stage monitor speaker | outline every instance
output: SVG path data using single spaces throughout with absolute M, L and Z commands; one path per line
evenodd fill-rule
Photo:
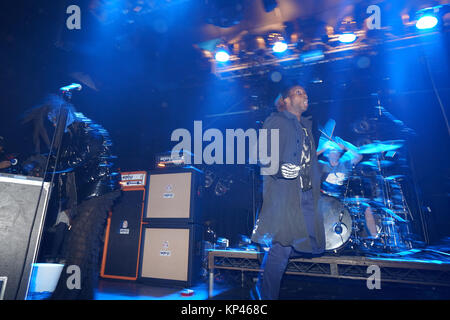
M 138 276 L 138 267 L 142 226 L 142 217 L 144 208 L 146 172 L 122 172 L 121 177 L 122 195 L 115 204 L 108 218 L 105 236 L 105 240 L 101 270 L 100 274 L 102 278 L 107 278 L 127 280 L 136 280 Z
M 198 195 L 199 189 L 203 175 L 201 171 L 192 167 L 187 168 L 159 171 L 154 171 L 149 175 L 148 194 L 144 220 L 153 224 L 157 223 L 164 224 L 197 223 L 201 221 L 201 217 L 200 200 Z
M 200 225 L 195 225 L 175 226 L 161 226 L 155 227 L 148 226 L 144 229 L 143 236 L 139 280 L 146 282 L 163 285 L 189 287 L 195 282 L 199 275 L 201 262 L 202 243 L 201 239 L 202 231 Z
M 37 256 L 43 228 L 50 190 L 50 183 L 45 182 L 41 179 L 23 176 L 6 174 L 0 174 L 0 277 L 1 281 L 0 285 L 0 296 L 7 300 L 11 300 L 15 299 L 19 300 L 26 299 L 32 270 L 32 266 L 35 262 Z

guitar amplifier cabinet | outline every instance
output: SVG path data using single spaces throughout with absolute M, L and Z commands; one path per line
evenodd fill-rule
M 204 177 L 202 171 L 192 167 L 187 167 L 178 169 L 166 169 L 163 171 L 154 171 L 150 172 L 149 179 L 146 206 L 143 221 L 155 224 L 163 224 L 200 223 L 202 219 L 201 212 L 201 206 L 199 194 L 199 188 Z
M 146 178 L 147 172 L 121 172 L 121 182 L 122 195 L 113 207 L 107 220 L 107 225 L 105 235 L 105 241 L 100 275 L 104 278 L 108 278 L 126 280 L 136 280 L 138 276 L 138 266 L 140 250 L 142 226 L 142 218 L 144 207 Z
M 39 178 L 28 177 L 24 176 L 7 174 L 0 174 L 0 280 L 0 296 L 7 300 L 20 299 L 26 299 L 32 270 L 32 264 L 36 262 L 48 201 L 50 194 L 50 183 L 46 182 Z
M 140 264 L 139 280 L 142 282 L 168 286 L 173 286 L 190 287 L 198 278 L 200 270 L 202 246 L 201 236 L 202 232 L 201 226 L 194 224 L 173 226 L 154 226 L 146 225 L 143 232 L 141 259 Z

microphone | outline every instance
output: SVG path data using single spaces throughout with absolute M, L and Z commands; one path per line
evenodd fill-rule
M 60 88 L 60 91 L 64 92 L 68 92 L 76 90 L 76 91 L 80 91 L 82 88 L 81 84 L 73 83 L 64 87 Z

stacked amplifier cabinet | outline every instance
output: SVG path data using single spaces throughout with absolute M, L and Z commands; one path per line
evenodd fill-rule
M 191 167 L 171 169 L 150 172 L 149 177 L 147 197 L 143 220 L 145 224 L 142 234 L 142 241 L 139 274 L 139 280 L 162 285 L 179 286 L 189 287 L 194 283 L 199 273 L 201 260 L 202 227 L 201 206 L 199 190 L 203 180 L 203 172 Z
M 107 220 L 105 239 L 100 277 L 107 278 L 129 280 L 136 280 L 138 275 L 138 266 L 141 242 L 142 224 L 142 219 L 144 211 L 144 204 L 146 196 L 146 189 L 147 173 L 143 171 L 136 172 L 121 172 L 121 183 L 122 195 L 112 209 Z
M 27 295 L 32 269 L 32 265 L 36 260 L 46 213 L 48 201 L 50 194 L 50 183 L 45 182 L 41 179 L 23 176 L 6 174 L 0 174 L 0 299 L 25 299 Z

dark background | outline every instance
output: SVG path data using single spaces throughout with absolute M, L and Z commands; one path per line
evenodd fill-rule
M 86 86 L 72 97 L 77 110 L 104 126 L 110 132 L 118 158 L 116 165 L 123 171 L 146 170 L 153 168 L 155 154 L 170 150 L 175 143 L 170 141 L 171 132 L 177 128 L 192 129 L 194 120 L 203 120 L 203 128 L 258 128 L 258 121 L 262 121 L 270 112 L 278 88 L 267 75 L 219 81 L 211 72 L 211 65 L 193 45 L 201 40 L 197 28 L 204 23 L 204 11 L 199 2 L 187 1 L 175 8 L 159 11 L 132 24 L 124 24 L 122 20 L 114 20 L 114 10 L 109 20 L 101 22 L 91 13 L 89 1 L 42 1 L 16 1 L 1 4 L 0 55 L 1 63 L 0 86 L 0 134 L 6 138 L 8 152 L 18 152 L 24 158 L 31 153 L 31 130 L 19 122 L 24 111 L 40 103 L 48 93 L 56 93 L 60 87 L 77 81 L 72 73 L 87 73 L 95 84 L 97 91 Z M 446 113 L 449 102 L 448 32 L 437 35 L 430 45 L 399 50 L 379 50 L 376 55 L 368 56 L 370 65 L 361 69 L 357 59 L 312 66 L 283 75 L 304 82 L 310 98 L 310 112 L 315 118 L 315 127 L 331 118 L 337 121 L 336 134 L 353 142 L 357 139 L 351 129 L 354 122 L 373 113 L 376 102 L 371 93 L 378 92 L 384 107 L 415 131 L 415 135 L 406 137 L 404 154 L 411 168 L 410 178 L 415 180 L 420 198 L 411 200 L 416 213 L 415 229 L 419 235 L 423 232 L 418 210 L 429 206 L 431 213 L 422 209 L 431 241 L 436 241 L 450 234 L 449 189 L 449 137 L 435 91 L 439 93 Z M 251 167 L 243 166 L 228 166 L 216 169 L 218 176 L 232 180 L 230 191 L 217 197 L 212 189 L 206 190 L 207 206 L 206 215 L 214 220 L 218 235 L 234 239 L 237 234 L 249 234 L 253 223 Z M 82 30 L 68 30 L 65 26 L 65 10 L 69 4 L 79 4 L 82 12 Z M 239 115 L 216 117 L 210 115 L 239 111 L 250 111 L 256 100 L 260 110 Z M 380 139 L 405 138 L 394 131 L 378 132 Z M 157 19 L 163 19 L 166 29 L 158 29 Z M 259 198 L 260 184 L 257 176 L 256 191 Z M 321 83 L 311 83 L 310 79 L 321 79 Z

